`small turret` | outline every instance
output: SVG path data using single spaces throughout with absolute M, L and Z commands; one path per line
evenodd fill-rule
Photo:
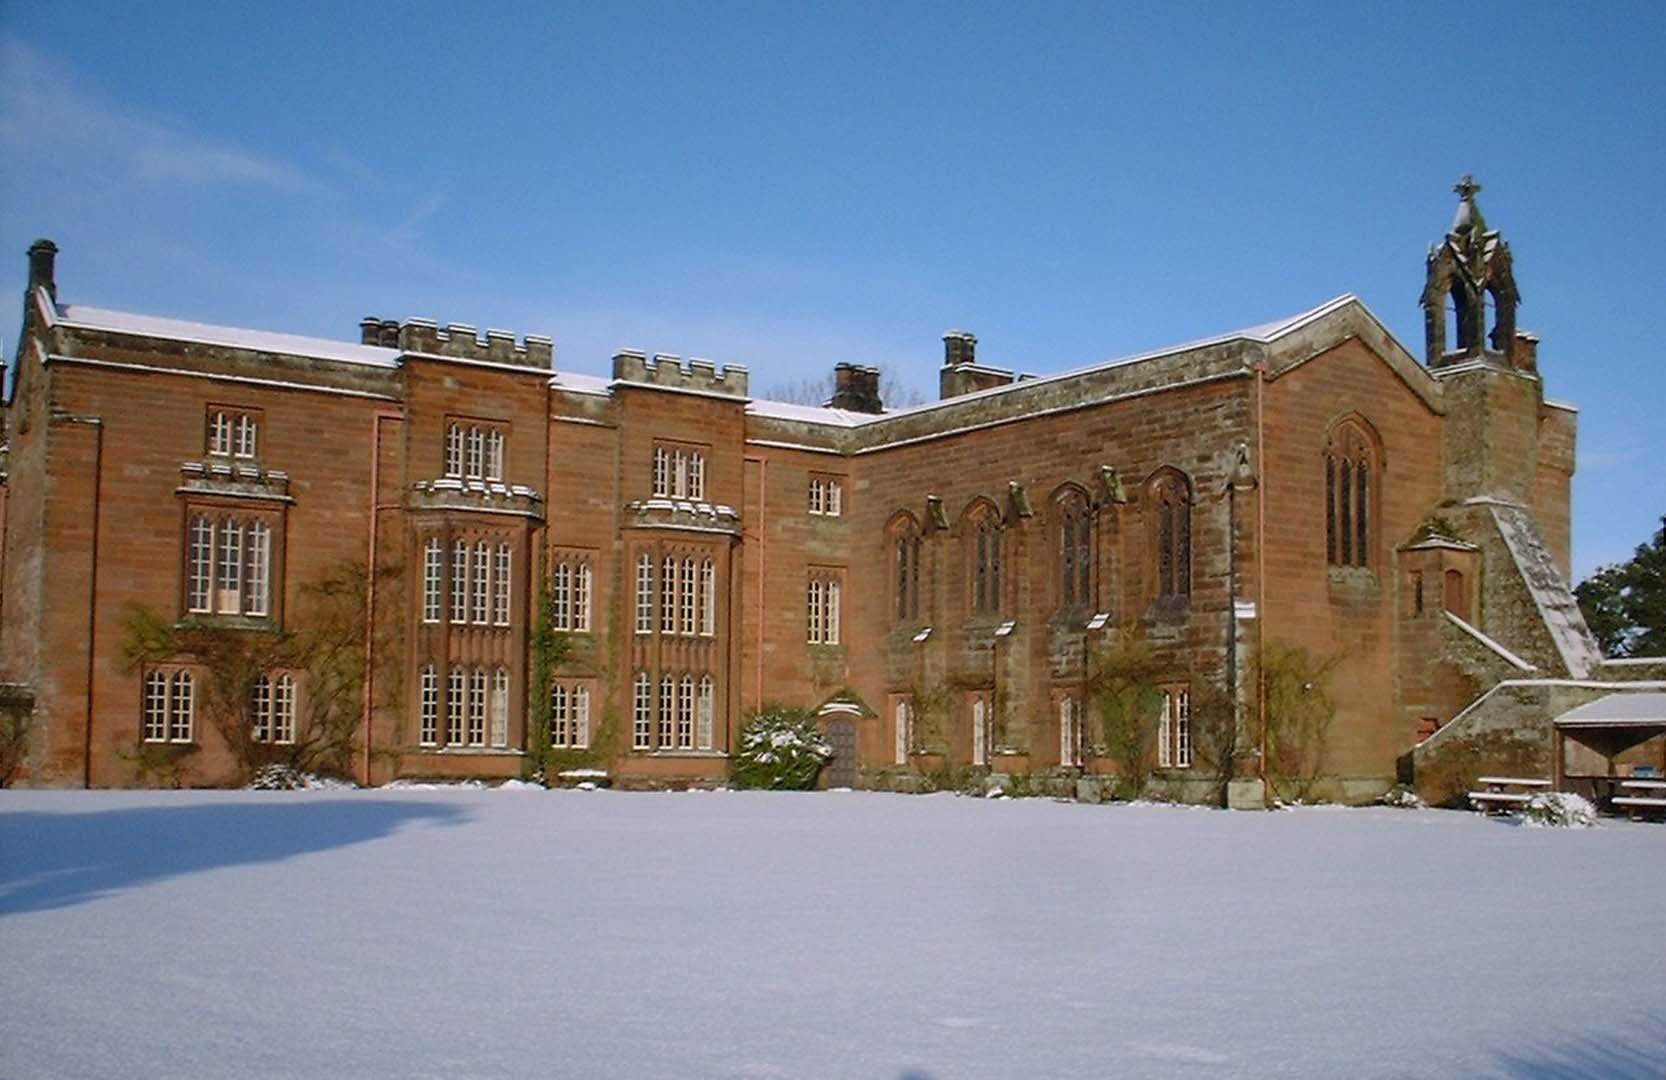
M 1431 247 L 1426 260 L 1426 283 L 1420 302 L 1425 311 L 1427 364 L 1433 368 L 1473 359 L 1489 360 L 1501 366 L 1522 366 L 1521 359 L 1528 351 L 1518 346 L 1515 319 L 1520 297 L 1514 281 L 1511 250 L 1498 231 L 1489 229 L 1475 197 L 1483 188 L 1467 173 L 1453 189 L 1461 198 L 1450 229 L 1442 241 Z M 1447 305 L 1452 306 L 1452 337 L 1448 338 Z

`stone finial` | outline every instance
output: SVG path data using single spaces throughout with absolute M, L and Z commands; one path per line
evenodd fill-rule
M 1482 185 L 1474 181 L 1472 175 L 1466 173 L 1452 190 L 1460 196 L 1460 203 L 1450 231 L 1454 233 L 1472 232 L 1481 233 L 1486 231 L 1486 224 L 1474 196 L 1482 190 Z
M 1115 467 L 1107 464 L 1100 466 L 1099 475 L 1099 486 L 1101 498 L 1107 503 L 1114 504 L 1126 504 L 1129 500 L 1124 485 Z

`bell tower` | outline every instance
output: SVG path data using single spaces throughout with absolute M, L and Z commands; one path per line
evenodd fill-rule
M 1452 190 L 1461 198 L 1452 225 L 1443 240 L 1430 248 L 1426 261 L 1426 280 L 1421 300 L 1425 315 L 1427 363 L 1431 369 L 1476 360 L 1532 372 L 1536 361 L 1533 350 L 1517 343 L 1516 312 L 1521 298 L 1514 282 L 1511 251 L 1498 230 L 1489 229 L 1475 197 L 1483 188 L 1467 173 Z M 1448 327 L 1448 304 L 1452 325 Z

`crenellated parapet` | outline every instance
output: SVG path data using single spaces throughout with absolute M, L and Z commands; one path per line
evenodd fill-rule
M 661 354 L 650 355 L 637 350 L 621 350 L 613 356 L 613 378 L 618 381 L 741 398 L 748 397 L 748 368 L 732 364 L 720 367 L 709 360 L 690 358 L 686 363 L 677 355 Z
M 403 323 L 367 316 L 361 323 L 361 343 L 400 349 L 405 352 L 451 357 L 461 359 L 514 365 L 549 370 L 553 363 L 553 343 L 549 337 L 529 334 L 519 343 L 511 332 L 488 328 L 483 340 L 473 325 L 450 323 L 443 327 L 431 320 L 411 317 Z

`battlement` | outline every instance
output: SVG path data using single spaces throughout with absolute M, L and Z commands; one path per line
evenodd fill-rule
M 708 360 L 691 358 L 685 363 L 677 355 L 655 354 L 651 357 L 638 350 L 621 350 L 613 356 L 613 379 L 655 385 L 672 389 L 687 390 L 743 398 L 747 397 L 749 373 L 747 367 L 731 364 L 720 367 Z
M 547 370 L 553 367 L 553 343 L 549 337 L 529 334 L 518 344 L 513 333 L 488 328 L 482 341 L 473 325 L 451 323 L 442 328 L 432 320 L 411 318 L 402 323 L 368 316 L 360 322 L 362 344 L 398 348 L 404 351 L 523 366 Z

